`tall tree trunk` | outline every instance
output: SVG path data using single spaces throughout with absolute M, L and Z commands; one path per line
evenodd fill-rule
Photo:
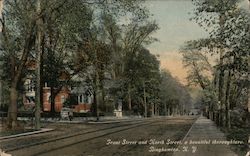
M 198 82 L 200 86 L 203 90 L 207 87 L 206 86 L 203 81 L 202 77 L 197 69 L 197 65 L 193 60 L 192 64 L 194 68 L 195 71 L 194 71 L 196 75 Z
M 170 115 L 168 113 L 167 107 L 167 104 L 168 103 L 164 102 L 164 113 L 165 117 L 166 115 Z
M 146 119 L 147 117 L 147 108 L 146 95 L 145 82 L 143 79 L 143 94 L 144 108 L 144 115 Z
M 128 109 L 131 110 L 132 110 L 132 105 L 131 92 L 131 85 L 129 83 L 128 90 Z
M 248 113 L 250 113 L 250 99 L 249 88 L 248 91 Z
M 155 101 L 154 110 L 154 114 L 157 116 L 158 115 L 157 112 L 158 105 Z
M 3 81 L 0 77 L 0 106 L 4 105 L 3 104 Z M 2 12 L 4 0 L 0 0 L 0 17 L 2 17 Z M 0 28 L 0 32 L 2 32 L 2 28 Z M 2 72 L 1 70 L 0 72 Z
M 168 107 L 167 110 L 167 116 L 170 116 L 171 114 L 171 107 Z
M 100 113 L 99 115 L 99 109 L 100 103 L 101 93 L 99 79 L 99 74 L 97 70 L 96 72 L 96 78 L 95 82 L 96 90 L 95 98 L 96 106 L 96 111 L 95 109 L 96 113 L 95 111 L 96 115 L 95 113 L 96 117 L 96 120 L 99 121 L 99 117 Z
M 50 101 L 51 109 L 50 113 L 51 111 L 51 115 L 55 115 L 56 110 L 55 109 L 55 90 L 53 89 L 55 89 L 53 84 L 51 84 L 50 88 L 51 94 Z
M 95 91 L 96 95 L 95 93 L 96 110 L 96 120 L 99 121 L 99 109 L 98 109 L 100 105 L 101 92 L 100 85 L 100 77 L 98 69 L 98 65 L 97 61 L 98 63 L 98 58 L 96 49 L 94 49 L 95 55 L 95 87 L 96 93 Z
M 105 98 L 104 100 L 105 96 L 105 91 L 103 87 L 101 87 L 100 90 L 100 103 L 102 107 L 102 111 L 105 111 L 106 109 Z
M 151 109 L 151 116 L 153 117 L 155 114 L 155 110 L 154 112 L 155 106 L 154 108 L 154 103 L 152 103 L 151 106 L 152 106 Z
M 41 17 L 39 17 L 36 22 L 37 29 L 36 40 L 35 47 L 36 45 L 36 56 L 37 60 L 36 65 L 37 63 L 36 72 L 36 90 L 35 107 L 35 129 L 38 130 L 41 128 L 40 118 L 41 118 L 41 83 L 41 56 L 42 52 L 41 45 L 41 40 L 42 34 L 41 36 L 42 31 L 41 29 L 42 21 Z M 37 16 L 39 16 L 41 11 L 41 4 L 40 0 L 37 0 L 36 8 L 37 10 Z
M 218 88 L 219 86 L 218 91 L 218 99 L 220 103 L 220 109 L 219 120 L 219 124 L 220 126 L 224 126 L 224 121 L 223 119 L 225 115 L 224 116 L 223 108 L 225 105 L 223 98 L 224 98 L 224 89 L 223 91 L 224 83 L 224 73 L 223 64 L 224 58 L 223 60 L 224 55 L 223 42 L 224 42 L 222 38 L 220 41 L 221 46 L 222 46 L 220 50 L 219 67 L 219 77 Z M 224 30 L 225 16 L 223 13 L 221 14 L 220 14 L 219 18 L 219 22 L 221 29 L 222 32 Z
M 15 84 L 12 84 L 10 90 L 10 104 L 8 110 L 8 119 L 7 124 L 8 128 L 12 129 L 16 129 L 18 124 L 17 121 L 17 104 L 18 92 L 16 88 Z
M 15 67 L 16 69 L 16 64 L 14 56 L 11 56 L 10 60 L 11 70 L 11 78 L 12 80 L 10 90 L 10 103 L 8 109 L 8 119 L 7 124 L 8 128 L 12 129 L 16 129 L 17 127 L 17 101 L 18 97 L 17 84 L 17 79 L 15 79 L 16 74 Z
M 224 83 L 224 70 L 222 69 L 223 59 L 221 56 L 220 61 L 220 66 L 219 73 L 218 92 L 218 97 L 220 108 L 219 121 L 219 125 L 222 126 L 223 126 L 223 111 L 224 103 L 223 99 L 224 93 L 223 95 L 224 91 L 223 89 Z
M 231 78 L 232 76 L 231 71 L 229 68 L 227 81 L 226 92 L 225 100 L 226 108 L 226 125 L 229 130 L 231 127 L 230 112 L 230 100 L 229 98 L 231 86 Z
M 45 43 L 45 37 L 43 33 L 42 37 L 41 46 L 41 51 L 42 49 L 41 53 L 40 68 L 41 66 L 42 70 L 40 70 L 40 78 L 41 76 L 40 81 L 40 87 L 41 85 L 40 90 L 40 99 L 41 107 L 42 107 L 41 109 L 43 110 L 43 105 L 44 103 L 43 98 L 44 92 L 43 94 L 44 81 L 43 76 L 44 72 L 43 71 L 44 63 L 44 59 Z
M 8 115 L 7 126 L 11 129 L 15 129 L 18 124 L 17 123 L 17 109 L 18 89 L 18 84 L 19 84 L 27 61 L 28 55 L 33 46 L 34 42 L 34 33 L 35 20 L 31 18 L 30 25 L 26 25 L 28 30 L 25 35 L 25 41 L 23 49 L 21 51 L 21 57 L 19 61 L 21 63 L 17 65 L 15 61 L 15 54 L 10 47 L 11 45 L 9 41 L 9 37 L 7 32 L 6 31 L 5 24 L 3 20 L 2 27 L 2 32 L 4 43 L 4 49 L 8 52 L 10 53 L 11 74 L 11 78 L 10 95 L 10 102 L 8 110 Z

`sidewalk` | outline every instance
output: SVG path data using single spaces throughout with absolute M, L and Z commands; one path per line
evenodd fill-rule
M 139 120 L 144 119 L 143 117 L 139 116 L 125 116 L 121 117 L 109 116 L 100 116 L 98 122 L 96 122 L 96 117 L 74 117 L 72 121 L 71 121 L 68 119 L 64 119 L 64 120 L 57 117 L 58 118 L 41 118 L 41 122 L 46 122 L 57 123 L 55 122 L 64 123 L 70 123 L 74 124 L 87 123 L 114 123 L 124 121 L 135 120 Z M 18 117 L 18 120 L 25 121 L 31 121 L 31 118 L 25 117 Z
M 195 123 L 193 125 L 187 134 L 184 138 L 182 142 L 183 144 L 179 146 L 179 148 L 180 152 L 176 152 L 175 151 L 174 156 L 238 156 L 230 149 L 230 145 L 225 144 L 226 139 L 224 135 L 216 126 L 214 122 L 204 117 L 199 117 Z M 222 142 L 218 143 L 220 142 L 215 143 L 215 141 L 223 141 L 223 144 Z
M 5 136 L 0 137 L 0 143 L 1 141 L 2 140 L 7 139 L 20 137 L 25 136 L 37 134 L 48 132 L 52 131 L 55 129 L 43 128 L 41 130 L 29 132 L 22 133 L 13 135 Z

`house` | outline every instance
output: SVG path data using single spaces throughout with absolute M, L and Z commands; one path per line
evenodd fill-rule
M 34 77 L 27 77 L 24 84 L 25 90 L 23 96 L 23 100 L 24 108 L 27 109 L 33 108 L 35 105 L 35 84 Z M 55 110 L 56 112 L 60 112 L 62 108 L 64 103 L 69 96 L 70 92 L 70 90 L 66 87 L 62 87 L 62 88 L 59 92 L 55 97 Z M 42 110 L 46 112 L 52 111 L 51 110 L 51 88 L 47 86 L 47 83 L 45 83 L 45 85 L 43 88 L 43 92 L 42 96 L 43 100 L 43 106 Z
M 92 89 L 89 86 L 85 85 L 79 85 L 81 86 L 74 87 L 71 92 L 71 94 L 75 95 L 75 96 L 77 99 L 77 103 L 74 108 L 74 112 L 84 113 L 89 112 L 91 111 L 91 107 L 94 101 L 94 97 Z
M 34 107 L 35 105 L 35 86 L 34 79 L 30 76 L 28 76 L 24 83 L 24 89 L 23 100 L 24 108 L 26 109 L 30 109 Z
M 35 82 L 36 81 L 35 76 L 36 63 L 35 59 L 29 59 L 31 60 L 27 61 L 26 66 L 29 71 L 25 78 L 24 79 L 24 83 L 23 100 L 24 108 L 27 109 L 31 109 L 35 107 Z M 67 88 L 69 87 L 63 86 L 56 95 L 55 98 L 55 110 L 56 112 L 60 112 L 62 108 L 64 103 L 69 96 L 70 92 L 70 89 Z M 42 90 L 42 106 L 43 106 L 42 110 L 46 112 L 52 111 L 51 110 L 51 88 L 47 86 L 47 85 L 46 81 Z M 60 77 L 60 81 L 62 81 L 68 78 L 68 75 L 63 72 L 62 71 L 62 75 Z
M 74 107 L 74 112 L 88 112 L 91 110 L 91 106 L 94 101 L 94 97 L 93 90 L 90 85 L 89 85 L 85 82 L 86 80 L 86 75 L 81 75 L 83 76 L 76 75 L 72 78 L 70 78 L 70 74 L 65 70 L 61 70 L 60 73 L 59 81 L 66 81 L 70 79 L 75 82 L 76 86 L 72 87 L 73 86 L 62 86 L 58 91 L 55 97 L 55 110 L 56 112 L 60 112 L 62 108 L 63 108 L 66 101 L 69 100 L 71 105 L 75 106 Z M 35 104 L 35 80 L 36 82 L 35 75 L 36 63 L 35 58 L 28 61 L 27 60 L 26 66 L 29 71 L 24 80 L 24 87 L 23 102 L 24 106 L 26 109 L 30 108 L 34 108 Z M 42 90 L 42 106 L 43 106 L 42 110 L 45 112 L 50 112 L 51 110 L 51 87 L 47 85 L 46 81 Z M 71 96 L 72 97 L 76 97 L 76 100 L 70 101 Z
M 59 94 L 58 92 L 56 96 L 55 97 L 55 111 L 57 112 L 61 112 L 62 108 L 64 107 L 64 103 L 69 96 L 70 92 L 71 91 L 67 88 L 69 87 L 62 87 L 62 89 L 60 89 Z M 45 82 L 45 87 L 43 87 L 43 111 L 48 112 L 52 111 L 51 110 L 51 88 L 46 85 L 46 84 Z
M 34 107 L 35 105 L 35 75 L 36 63 L 34 59 L 27 61 L 26 66 L 29 72 L 27 74 L 24 81 L 24 85 L 23 98 L 22 97 L 23 101 L 24 107 L 26 109 L 30 109 Z

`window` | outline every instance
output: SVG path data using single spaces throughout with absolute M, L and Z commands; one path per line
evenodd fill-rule
M 27 90 L 28 92 L 32 92 L 35 91 L 35 84 L 34 80 L 32 80 L 28 79 L 30 80 L 27 80 L 26 86 L 27 84 Z
M 78 100 L 79 103 L 83 103 L 84 101 L 84 96 L 83 95 L 79 95 Z
M 88 96 L 86 94 L 86 97 L 84 99 L 84 103 L 88 103 Z
M 92 104 L 92 97 L 90 96 L 88 96 L 88 104 Z
M 65 96 L 63 94 L 61 97 L 61 103 L 63 104 L 66 100 Z

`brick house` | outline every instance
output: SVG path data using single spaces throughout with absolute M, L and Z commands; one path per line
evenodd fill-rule
M 77 99 L 77 103 L 73 104 L 74 108 L 74 112 L 84 113 L 89 112 L 90 112 L 92 104 L 94 100 L 94 97 L 92 92 L 89 88 L 81 86 L 80 87 L 78 86 L 71 90 L 67 87 L 63 87 L 55 97 L 55 110 L 56 112 L 60 112 L 63 106 L 64 102 L 68 99 L 70 95 L 74 95 Z M 24 106 L 26 109 L 35 107 L 35 84 L 33 78 L 34 77 L 30 77 L 25 80 L 24 87 L 25 85 L 25 91 L 23 95 L 23 102 Z M 45 112 L 50 112 L 51 110 L 51 98 L 50 100 L 51 92 L 51 88 L 46 85 L 46 82 L 43 88 L 43 96 L 42 94 L 43 102 L 43 106 L 42 110 Z
M 55 110 L 56 112 L 60 112 L 63 107 L 63 105 L 67 98 L 69 97 L 70 91 L 67 87 L 62 87 L 62 88 L 59 92 L 55 97 Z M 51 101 L 50 97 L 51 93 L 51 88 L 46 85 L 45 86 L 44 88 L 43 86 L 43 111 L 47 112 L 51 111 Z
M 89 112 L 91 111 L 91 107 L 94 101 L 94 96 L 92 91 L 91 88 L 90 88 L 85 85 L 79 85 L 81 86 L 74 87 L 71 92 L 71 94 L 75 95 L 77 99 L 77 103 L 74 108 L 74 112 L 84 113 Z
M 85 79 L 79 78 L 77 75 L 74 81 L 79 83 L 78 84 L 78 85 L 73 88 L 70 86 L 64 86 L 60 89 L 59 93 L 56 94 L 55 99 L 55 111 L 59 113 L 64 106 L 64 102 L 72 95 L 77 98 L 74 102 L 76 103 L 70 104 L 74 106 L 74 112 L 89 112 L 91 108 L 91 106 L 93 102 L 94 97 L 91 88 L 85 82 L 84 84 Z M 29 71 L 24 80 L 24 85 L 23 100 L 24 108 L 34 108 L 35 106 L 35 76 L 36 62 L 34 58 L 33 60 L 29 60 L 26 65 Z M 42 92 L 42 102 L 43 100 L 42 106 L 43 106 L 42 110 L 45 112 L 50 112 L 51 110 L 51 88 L 45 82 Z M 59 80 L 62 81 L 69 80 L 70 76 L 67 71 L 61 71 L 61 74 Z
M 29 71 L 24 80 L 24 85 L 23 100 L 24 108 L 26 109 L 30 109 L 35 107 L 35 76 L 36 62 L 33 58 L 33 60 L 29 60 L 26 64 L 26 66 Z M 62 87 L 58 94 L 56 95 L 55 100 L 55 110 L 56 112 L 60 112 L 63 106 L 63 104 L 69 96 L 70 92 L 70 88 L 69 90 L 68 87 Z M 43 103 L 42 106 L 43 106 L 42 110 L 46 112 L 51 111 L 51 101 L 50 97 L 51 93 L 51 88 L 47 86 L 47 83 L 45 83 L 42 92 Z M 60 78 L 60 81 L 62 81 L 68 78 L 68 75 L 64 72 L 62 72 L 62 74 Z
M 25 88 L 23 96 L 23 100 L 24 108 L 26 109 L 33 108 L 35 105 L 35 82 L 33 77 L 27 77 L 24 83 L 24 88 Z M 70 92 L 70 90 L 66 87 L 62 87 L 62 88 L 59 92 L 55 97 L 55 110 L 56 112 L 60 112 L 63 106 L 63 104 L 69 96 Z M 51 105 L 50 101 L 51 101 L 50 97 L 51 93 L 51 88 L 46 85 L 46 82 L 45 85 L 43 88 L 43 96 L 42 94 L 43 102 L 43 106 L 42 110 L 46 112 L 51 111 Z

